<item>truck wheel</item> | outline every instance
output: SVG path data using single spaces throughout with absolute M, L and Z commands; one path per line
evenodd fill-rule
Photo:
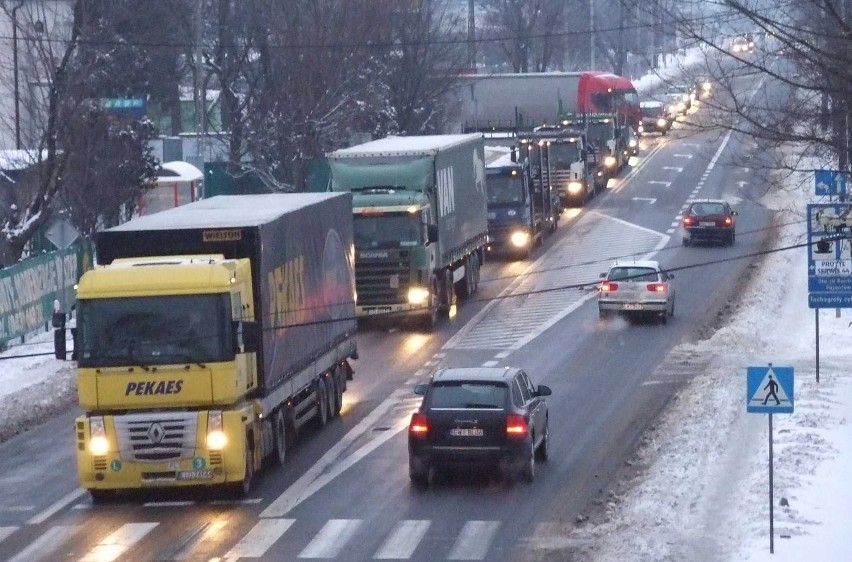
M 112 490 L 96 489 L 89 489 L 88 491 L 91 497 L 91 500 L 94 505 L 104 505 L 112 502 L 116 497 L 116 493 Z
M 328 415 L 329 420 L 335 417 L 335 394 L 336 392 L 335 387 L 337 386 L 333 374 L 329 374 L 325 379 L 326 387 L 327 407 Z
M 275 456 L 274 459 L 279 466 L 283 466 L 286 462 L 287 450 L 287 443 L 286 422 L 284 416 L 283 411 L 279 409 L 275 416 L 273 424 L 273 431 Z
M 471 286 L 471 256 L 466 256 L 464 260 L 465 271 L 465 275 L 464 279 L 456 284 L 458 290 L 456 291 L 461 298 L 466 298 L 472 293 Z
M 236 497 L 241 498 L 247 496 L 252 489 L 254 476 L 254 454 L 252 442 L 248 433 L 246 436 L 246 444 L 245 461 L 244 476 L 242 481 L 231 484 L 229 487 L 230 492 Z
M 318 427 L 324 427 L 328 421 L 328 409 L 327 388 L 324 379 L 320 378 L 316 384 L 316 395 L 315 397 L 317 409 L 317 415 L 316 419 Z
M 343 390 L 344 386 L 343 375 L 339 367 L 334 370 L 333 376 L 334 386 L 334 406 L 332 412 L 334 417 L 338 417 L 342 409 L 343 397 Z

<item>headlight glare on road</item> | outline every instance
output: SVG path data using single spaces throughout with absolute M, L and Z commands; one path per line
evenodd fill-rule
M 513 246 L 520 248 L 528 245 L 530 238 L 529 232 L 524 231 L 516 231 L 511 234 L 510 240 Z
M 611 156 L 606 156 L 604 160 L 604 165 L 607 167 L 614 167 L 616 164 L 616 159 L 615 157 L 610 155 Z
M 408 300 L 409 304 L 418 305 L 424 304 L 428 301 L 429 295 L 429 290 L 423 287 L 419 287 L 415 286 L 410 288 L 408 292 Z

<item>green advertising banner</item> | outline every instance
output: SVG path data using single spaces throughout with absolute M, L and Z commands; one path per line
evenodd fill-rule
M 63 311 L 69 312 L 75 298 L 73 289 L 81 274 L 92 267 L 92 248 L 90 242 L 78 240 L 67 249 L 44 254 L 27 259 L 8 268 L 0 270 L 0 344 L 38 330 L 44 329 L 45 324 L 50 322 L 53 311 L 54 300 L 59 300 Z

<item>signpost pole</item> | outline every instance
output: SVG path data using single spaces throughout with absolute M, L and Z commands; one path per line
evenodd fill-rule
M 816 362 L 815 366 L 816 378 L 816 382 L 819 383 L 820 381 L 820 348 L 819 344 L 820 340 L 819 335 L 819 308 L 815 308 L 815 356 Z
M 771 411 L 768 415 L 769 437 L 769 524 L 770 546 L 770 553 L 774 554 L 774 512 L 773 483 L 773 422 Z

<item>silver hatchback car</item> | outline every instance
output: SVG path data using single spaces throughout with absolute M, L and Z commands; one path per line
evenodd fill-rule
M 662 269 L 657 261 L 643 260 L 645 261 L 617 262 L 611 266 L 608 272 L 601 274 L 602 281 L 598 288 L 599 316 L 604 317 L 612 313 L 620 313 L 633 316 L 646 315 L 656 315 L 664 325 L 674 313 L 675 299 L 675 289 L 672 282 L 673 276 Z

